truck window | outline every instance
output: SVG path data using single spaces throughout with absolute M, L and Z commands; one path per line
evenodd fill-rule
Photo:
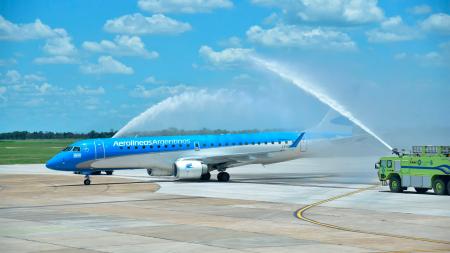
M 384 167 L 386 167 L 386 160 L 382 160 L 381 162 L 381 166 Z
M 392 160 L 387 160 L 387 167 L 390 168 L 392 167 Z

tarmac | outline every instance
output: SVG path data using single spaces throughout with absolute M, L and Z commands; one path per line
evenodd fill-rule
M 144 170 L 118 171 L 112 176 L 92 176 L 92 186 L 83 186 L 83 176 L 48 170 L 42 165 L 0 165 L 0 252 L 235 252 L 450 252 L 450 196 L 438 196 L 431 193 L 417 194 L 411 189 L 403 194 L 389 193 L 387 186 L 379 186 L 373 165 L 378 157 L 363 156 L 358 157 L 339 157 L 303 158 L 293 161 L 264 166 L 254 165 L 228 169 L 232 180 L 227 183 L 216 182 L 214 174 L 210 182 L 188 181 L 176 181 L 170 177 L 150 178 Z

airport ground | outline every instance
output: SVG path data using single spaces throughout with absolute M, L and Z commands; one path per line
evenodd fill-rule
M 377 157 L 339 157 L 305 158 L 264 167 L 255 165 L 229 169 L 232 178 L 229 183 L 176 181 L 170 178 L 149 178 L 144 171 L 118 171 L 112 176 L 93 176 L 93 185 L 87 186 L 82 185 L 82 176 L 48 170 L 42 165 L 0 165 L 0 247 L 2 252 L 245 252 L 450 252 L 450 196 L 437 196 L 433 194 L 418 194 L 412 191 L 401 194 L 389 193 L 387 187 L 378 185 L 372 165 Z M 297 209 L 309 208 L 300 215 L 308 221 L 299 219 Z

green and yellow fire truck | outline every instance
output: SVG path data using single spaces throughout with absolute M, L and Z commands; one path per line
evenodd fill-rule
M 450 194 L 450 146 L 413 146 L 411 153 L 406 154 L 395 149 L 392 151 L 396 156 L 383 157 L 374 165 L 378 172 L 378 176 L 383 185 L 389 184 L 390 192 L 402 192 L 409 187 L 414 187 L 418 193 L 424 193 L 432 188 L 436 194 L 441 195 Z

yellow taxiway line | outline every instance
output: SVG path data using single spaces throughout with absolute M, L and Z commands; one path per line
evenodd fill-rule
M 310 209 L 319 205 L 336 200 L 342 198 L 352 195 L 360 193 L 364 191 L 374 189 L 378 187 L 378 185 L 374 185 L 369 187 L 358 189 L 358 190 L 343 194 L 314 203 L 306 206 L 300 209 L 295 212 L 295 216 L 299 219 L 314 224 L 326 227 L 343 231 L 359 233 L 366 234 L 382 236 L 397 238 L 403 239 L 416 240 L 427 242 L 443 244 L 449 244 L 450 246 L 450 241 L 435 240 L 433 239 L 417 237 L 407 236 L 403 235 L 393 234 L 378 232 L 366 231 L 339 226 L 318 221 L 305 217 L 305 212 Z

